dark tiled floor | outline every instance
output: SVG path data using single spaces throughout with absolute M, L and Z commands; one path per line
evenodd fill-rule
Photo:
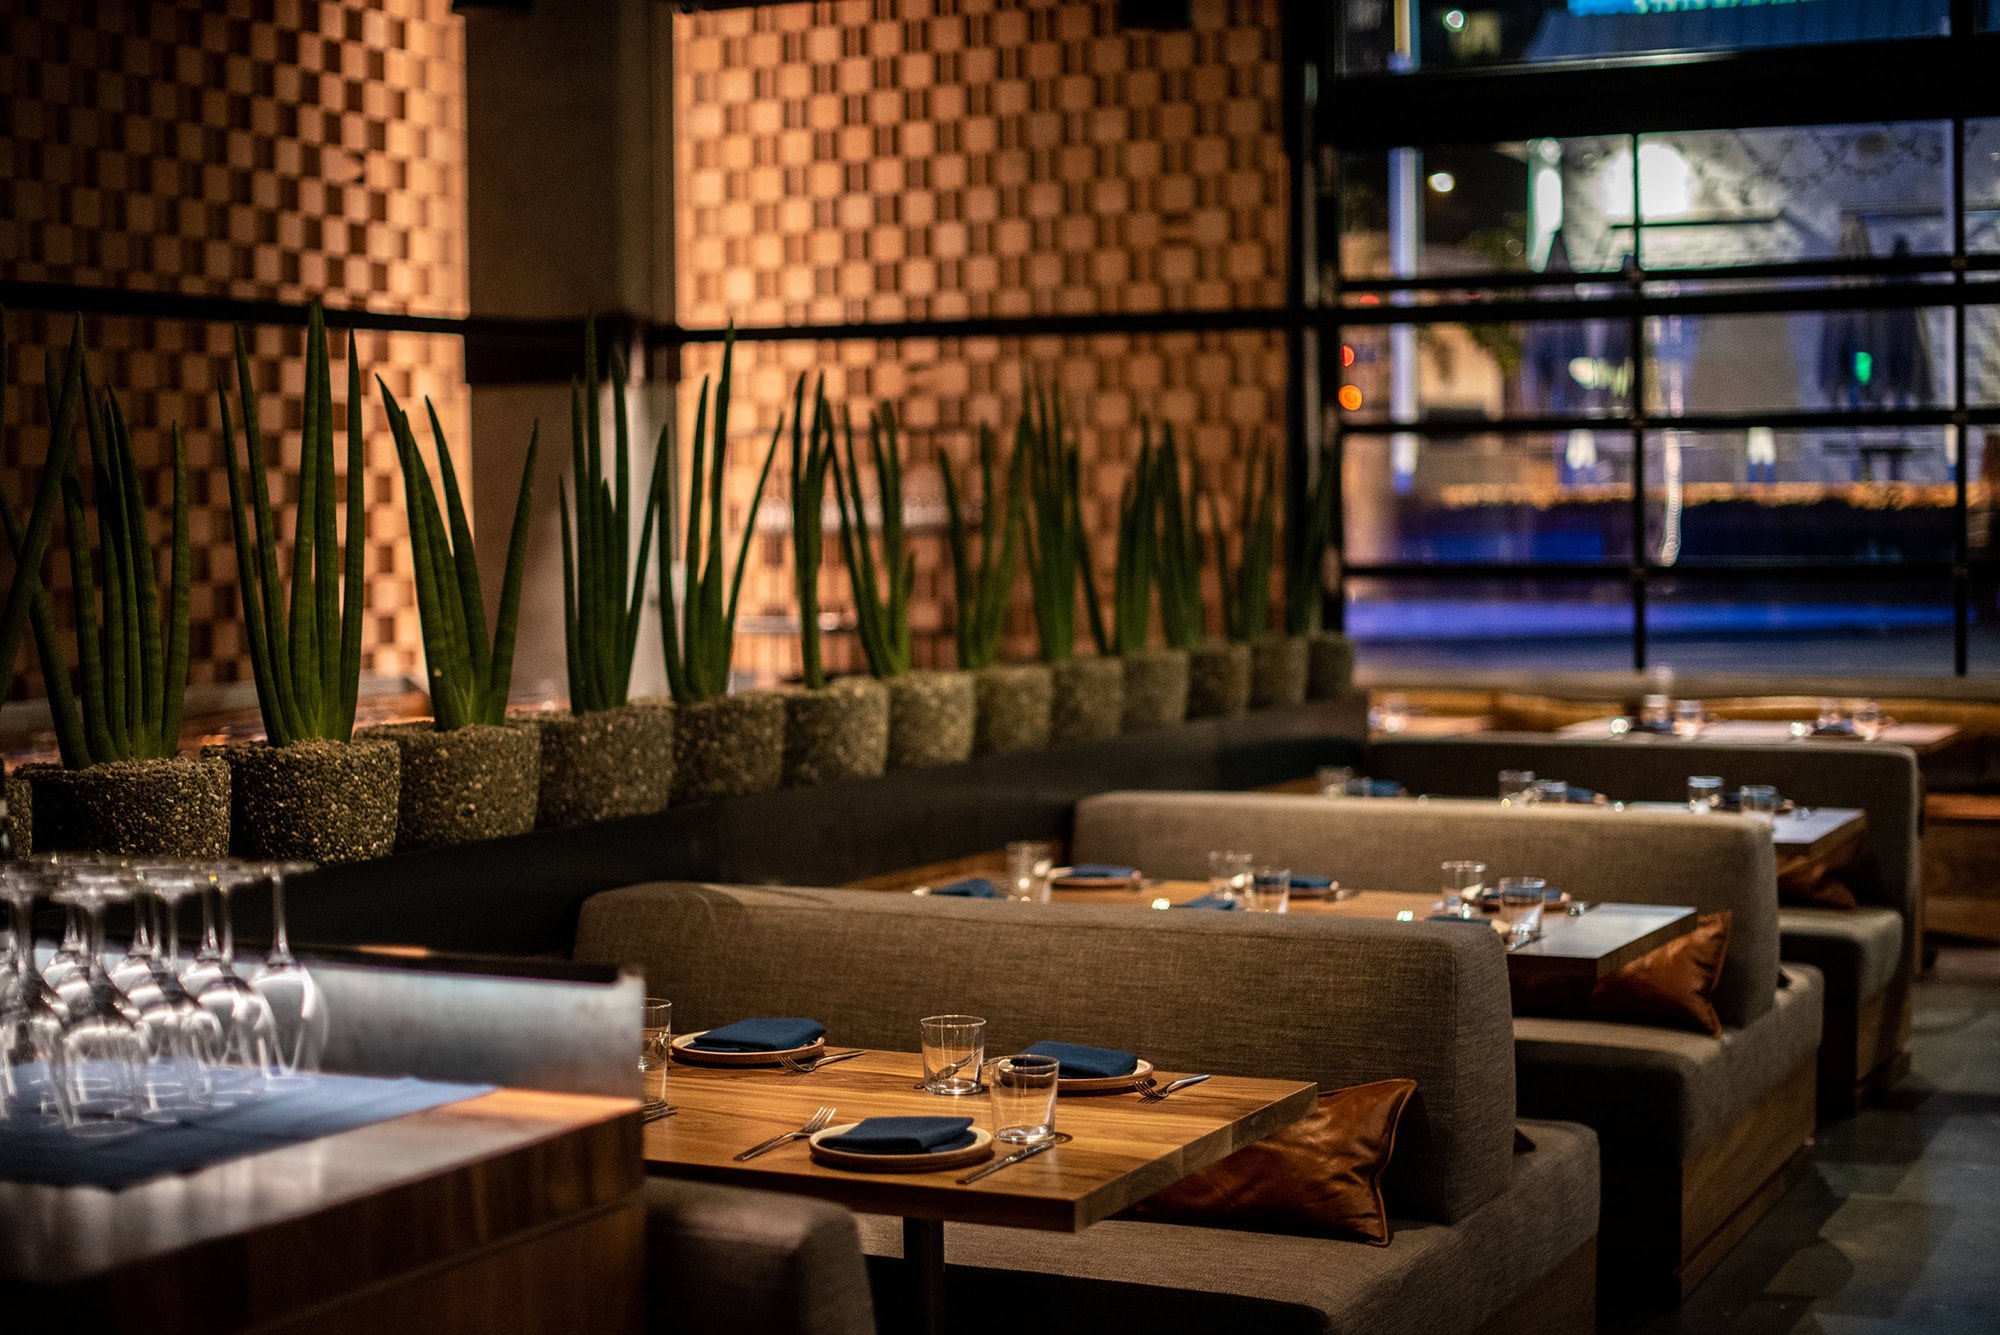
M 1984 1335 L 2000 1331 L 2000 949 L 1964 947 L 1941 951 L 1934 973 L 1918 984 L 1911 1075 L 1854 1119 L 1822 1130 L 1813 1169 L 1678 1312 L 1623 1327 L 1619 1335 Z

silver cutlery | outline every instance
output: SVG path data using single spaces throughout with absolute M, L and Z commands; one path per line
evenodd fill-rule
M 830 1125 L 836 1111 L 832 1106 L 823 1106 L 817 1110 L 814 1116 L 801 1128 L 781 1134 L 735 1155 L 735 1162 L 747 1161 L 795 1140 L 807 1138 Z
M 1211 1074 L 1198 1074 L 1177 1079 L 1162 1087 L 1150 1076 L 1136 1088 L 1143 1101 L 1161 1101 L 1178 1090 L 1212 1079 Z
M 679 1111 L 678 1107 L 662 1103 L 654 1105 L 647 1105 L 642 1108 L 642 1125 L 673 1116 Z
M 942 1082 L 955 1076 L 966 1066 L 974 1061 L 979 1054 L 975 1052 L 948 1065 L 918 1081 L 914 1087 L 920 1090 L 928 1088 L 933 1082 Z
M 958 1179 L 957 1183 L 961 1185 L 969 1184 L 1039 1154 L 1052 1149 L 1071 1138 L 1066 1135 L 1059 1134 L 1051 1138 L 1025 1147 L 993 1161 Z
M 798 1075 L 807 1075 L 826 1065 L 855 1058 L 866 1055 L 866 1050 L 851 1050 L 808 1059 L 800 1059 L 788 1056 L 780 1056 L 778 1064 L 786 1073 Z

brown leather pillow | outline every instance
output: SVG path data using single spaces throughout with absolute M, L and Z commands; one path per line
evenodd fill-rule
M 1780 858 L 1778 868 L 1778 897 L 1781 905 L 1849 910 L 1857 908 L 1858 902 L 1849 886 L 1835 874 L 1835 869 L 1824 859 L 1811 856 Z
M 1348 1238 L 1380 1246 L 1390 1243 L 1391 1229 L 1379 1186 L 1392 1157 L 1399 1117 L 1418 1084 L 1410 1079 L 1390 1079 L 1322 1094 L 1315 1112 L 1147 1199 L 1130 1211 L 1136 1217 L 1166 1222 L 1204 1224 L 1276 1233 Z
M 1726 956 L 1732 915 L 1727 910 L 1698 917 L 1696 927 L 1600 980 L 1592 991 L 1587 1005 L 1592 1018 L 1675 1028 L 1688 1028 L 1719 1037 L 1723 1028 L 1712 999 Z

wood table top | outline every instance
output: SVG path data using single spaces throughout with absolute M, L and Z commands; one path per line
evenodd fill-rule
M 1812 807 L 1778 815 L 1772 823 L 1773 842 L 1781 850 L 1788 853 L 1823 854 L 1849 843 L 1858 841 L 1866 829 L 1866 813 L 1863 809 L 1834 807 Z M 1662 802 L 1625 802 L 1624 809 L 1691 814 L 1684 803 Z
M 120 1301 L 120 1294 L 158 1306 L 159 1329 L 207 1329 L 209 1318 L 180 1317 L 218 1299 L 203 1287 L 223 1286 L 236 1317 L 246 1326 L 279 1317 L 504 1236 L 617 1202 L 640 1186 L 638 1100 L 502 1089 L 478 1097 L 114 1191 L 0 1182 L 0 1309 L 17 1313 L 88 1286 L 94 1303 Z
M 675 1064 L 668 1076 L 666 1098 L 680 1111 L 644 1127 L 644 1155 L 649 1172 L 821 1197 L 866 1213 L 1076 1232 L 1100 1221 L 1307 1114 L 1315 1104 L 1317 1088 L 1306 1082 L 1219 1076 L 1151 1104 L 1132 1094 L 1061 1097 L 1055 1125 L 1074 1140 L 966 1186 L 956 1181 L 971 1169 L 896 1174 L 856 1172 L 814 1163 L 803 1140 L 742 1163 L 733 1155 L 774 1135 L 804 1125 L 821 1105 L 837 1107 L 836 1125 L 872 1116 L 917 1115 L 967 1116 L 991 1130 L 985 1096 L 936 1097 L 914 1087 L 923 1072 L 918 1054 L 873 1051 L 804 1077 L 771 1068 L 717 1068 Z M 1160 1083 L 1185 1072 L 1158 1071 Z
M 1782 720 L 1730 719 L 1707 721 L 1696 741 L 1712 742 L 1766 744 L 1796 740 L 1812 740 L 1869 744 L 1858 739 L 1797 738 L 1793 734 L 1793 722 Z M 1872 742 L 1878 744 L 1903 746 L 1922 754 L 1942 750 L 1956 740 L 1962 731 L 1957 725 L 1933 723 L 1889 723 Z M 1615 716 L 1604 716 L 1560 727 L 1556 735 L 1575 737 L 1611 737 Z M 1629 741 L 1669 743 L 1680 739 L 1671 735 L 1630 731 L 1618 735 Z

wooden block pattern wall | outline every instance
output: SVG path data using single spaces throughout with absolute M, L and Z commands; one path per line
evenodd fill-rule
M 1114 0 L 837 0 L 677 18 L 675 36 L 680 319 L 704 326 L 1270 306 L 1283 302 L 1286 201 L 1275 0 L 1197 0 L 1192 32 L 1120 30 Z M 904 420 L 917 553 L 919 659 L 950 664 L 949 562 L 936 523 L 942 506 L 934 462 L 940 448 L 966 466 L 981 422 L 1009 434 L 1025 379 L 1058 385 L 1077 423 L 1086 466 L 1087 520 L 1107 580 L 1117 499 L 1138 446 L 1139 419 L 1170 420 L 1216 476 L 1259 434 L 1274 443 L 1283 429 L 1282 339 L 1240 334 L 747 345 L 739 347 L 733 503 L 745 507 L 770 433 L 800 371 L 826 372 L 828 392 L 864 415 L 869 402 L 891 399 Z M 796 670 L 787 621 L 792 603 L 780 475 L 745 586 L 738 666 L 769 676 Z M 691 428 L 695 385 L 720 354 L 699 346 L 684 359 L 683 428 Z M 848 612 L 847 580 L 830 547 L 822 597 L 832 618 Z M 1033 647 L 1023 582 L 1014 619 L 1014 651 Z M 835 666 L 858 661 L 844 636 L 828 650 Z
M 463 29 L 446 0 L 241 0 L 103 5 L 82 0 L 11 0 L 0 19 L 0 275 L 22 280 L 298 301 L 442 315 L 465 313 Z M 229 328 L 183 321 L 86 319 L 96 379 L 117 389 L 131 425 L 157 532 L 165 534 L 171 493 L 171 424 L 187 433 L 195 511 L 193 680 L 247 681 L 214 384 L 233 369 Z M 365 334 L 359 344 L 368 396 L 368 627 L 363 671 L 391 676 L 419 670 L 420 649 L 393 446 L 372 384 L 379 372 L 408 408 L 431 395 L 454 448 L 464 450 L 469 402 L 458 339 Z M 42 352 L 67 345 L 70 318 L 11 312 L 8 422 L 0 477 L 18 501 L 29 495 L 46 442 Z M 282 431 L 285 467 L 296 467 L 302 409 L 303 333 L 268 328 L 251 333 L 266 432 Z M 335 409 L 344 422 L 346 355 L 335 350 Z M 25 651 L 13 695 L 41 693 Z M 55 557 L 47 573 L 66 592 L 66 560 Z

